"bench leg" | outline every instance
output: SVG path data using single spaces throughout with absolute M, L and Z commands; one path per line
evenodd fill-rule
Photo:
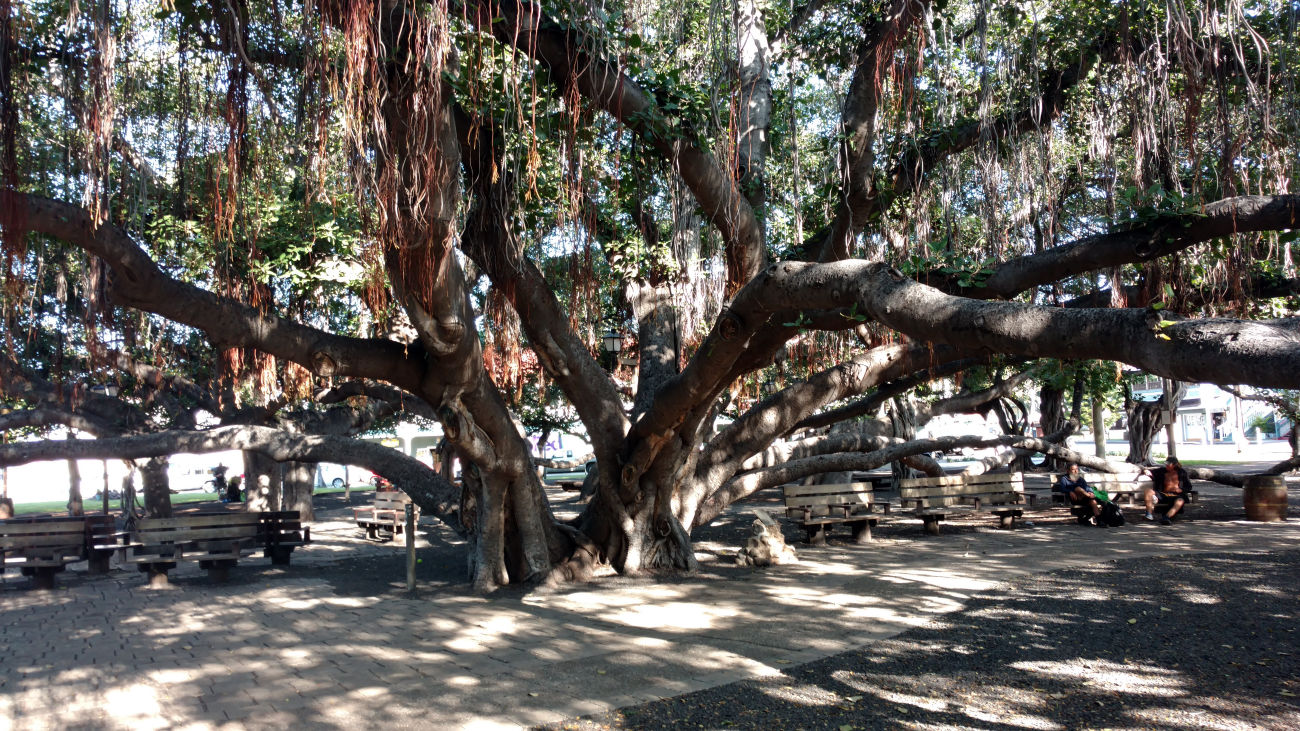
M 229 559 L 217 559 L 219 560 L 203 561 L 199 562 L 201 568 L 206 570 L 210 581 L 214 583 L 221 583 L 229 580 L 229 572 L 232 567 L 236 565 L 236 561 Z
M 165 589 L 170 587 L 167 572 L 175 564 L 141 564 L 139 568 L 143 572 L 147 574 L 147 587 L 153 589 Z
M 272 565 L 289 565 L 293 547 L 277 546 L 267 548 L 267 554 L 271 560 Z
M 55 571 L 53 567 L 41 567 L 35 569 L 31 575 L 31 580 L 34 588 L 41 590 L 54 590 L 55 580 L 54 581 Z
M 88 559 L 88 568 L 91 573 L 98 574 L 105 574 L 109 572 L 110 568 L 110 561 L 113 551 L 94 551 Z
M 854 543 L 859 544 L 864 544 L 872 541 L 872 525 L 877 521 L 871 520 L 864 520 L 856 522 L 850 524 Z
M 940 535 L 940 528 L 939 524 L 940 520 L 940 516 L 927 516 L 923 518 L 925 532 L 935 536 Z
M 812 545 L 825 545 L 827 534 L 829 530 L 828 524 L 808 525 L 806 529 L 808 536 L 808 543 Z

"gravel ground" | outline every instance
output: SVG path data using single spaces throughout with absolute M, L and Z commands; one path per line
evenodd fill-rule
M 678 729 L 687 728 L 810 729 L 976 729 L 1013 728 L 1297 729 L 1300 720 L 1300 550 L 1257 555 L 1208 554 L 1101 563 L 1093 567 L 1039 575 L 974 598 L 966 608 L 887 641 L 789 669 L 770 679 L 740 682 L 550 727 L 568 729 Z

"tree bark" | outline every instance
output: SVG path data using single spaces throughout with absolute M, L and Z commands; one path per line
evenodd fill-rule
M 144 461 L 140 469 L 145 511 L 146 517 L 157 518 L 173 517 L 173 510 L 170 498 L 170 488 L 168 472 L 169 460 L 166 456 L 159 455 Z
M 1094 393 L 1091 397 L 1092 420 L 1095 451 L 1097 457 L 1104 459 L 1107 455 L 1106 451 L 1107 433 L 1105 421 L 1106 414 L 1104 402 L 1099 395 Z
M 1043 436 L 1054 434 L 1061 430 L 1066 422 L 1064 411 L 1064 390 L 1048 383 L 1044 383 L 1040 388 L 1040 429 Z M 1049 456 L 1044 459 L 1044 468 L 1050 472 L 1060 472 L 1060 465 L 1057 460 Z
M 297 510 L 304 521 L 315 521 L 313 504 L 314 479 L 317 463 L 298 461 L 291 461 L 281 464 L 283 490 L 281 498 L 281 510 Z
M 81 477 L 78 463 L 75 457 L 67 460 L 69 483 L 69 496 L 67 507 L 69 514 L 73 516 L 84 516 L 84 508 L 81 490 Z M 67 435 L 67 440 L 72 441 L 76 438 L 73 432 L 69 431 Z
M 1128 428 L 1129 454 L 1126 461 L 1140 465 L 1149 464 L 1152 444 L 1156 435 L 1163 426 L 1161 419 L 1162 412 L 1172 409 L 1176 410 L 1176 405 L 1181 402 L 1187 388 L 1185 383 L 1174 382 L 1172 391 L 1161 395 L 1159 399 L 1152 401 L 1135 400 L 1127 390 L 1125 396 L 1125 409 Z
M 245 450 L 243 454 L 245 481 L 245 510 L 256 512 L 280 510 L 283 478 L 281 465 L 267 455 L 255 451 Z

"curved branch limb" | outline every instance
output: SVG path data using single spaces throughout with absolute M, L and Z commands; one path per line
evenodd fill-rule
M 379 378 L 416 391 L 425 371 L 421 352 L 409 353 L 403 345 L 390 341 L 339 336 L 270 315 L 169 277 L 124 231 L 110 224 L 95 227 L 88 212 L 77 206 L 36 196 L 16 194 L 13 202 L 24 206 L 27 229 L 58 238 L 104 260 L 112 271 L 111 292 L 119 304 L 130 306 L 203 330 L 214 341 L 229 346 L 252 346 L 278 357 L 298 363 L 320 375 L 358 376 Z
M 914 373 L 882 385 L 872 394 L 856 402 L 803 419 L 791 428 L 791 432 L 822 427 L 874 413 L 887 401 L 924 383 L 952 375 L 989 362 L 989 358 L 965 358 L 922 369 Z
M 36 406 L 71 412 L 104 425 L 108 433 L 118 433 L 138 431 L 147 425 L 148 417 L 143 411 L 119 399 L 85 391 L 83 387 L 68 385 L 57 385 L 20 365 L 7 354 L 0 354 L 0 393 L 9 398 L 20 400 Z
M 1240 196 L 1209 203 L 1201 213 L 1178 214 L 1127 229 L 1085 238 L 1035 254 L 1022 256 L 997 265 L 980 287 L 956 288 L 948 278 L 929 277 L 926 282 L 947 291 L 978 299 L 1008 299 L 1030 288 L 1058 281 L 1062 278 L 1130 263 L 1152 260 L 1212 239 L 1239 233 L 1286 230 L 1300 227 L 1300 195 Z
M 885 14 L 867 28 L 857 50 L 855 68 L 845 100 L 841 123 L 843 139 L 840 152 L 843 162 L 843 192 L 823 248 L 822 259 L 840 259 L 848 257 L 853 239 L 863 230 L 873 212 L 871 208 L 875 155 L 877 114 L 886 71 L 900 42 L 927 12 L 930 0 L 894 0 Z M 906 64 L 910 74 L 918 68 L 916 64 Z
M 121 434 L 121 430 L 106 422 L 83 414 L 60 409 L 37 407 L 0 414 L 0 431 L 22 428 L 42 428 L 61 425 L 98 437 Z

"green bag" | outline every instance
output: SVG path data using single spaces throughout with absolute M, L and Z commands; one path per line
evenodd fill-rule
M 1098 487 L 1091 487 L 1094 498 L 1100 501 L 1110 501 L 1109 493 L 1104 488 Z

